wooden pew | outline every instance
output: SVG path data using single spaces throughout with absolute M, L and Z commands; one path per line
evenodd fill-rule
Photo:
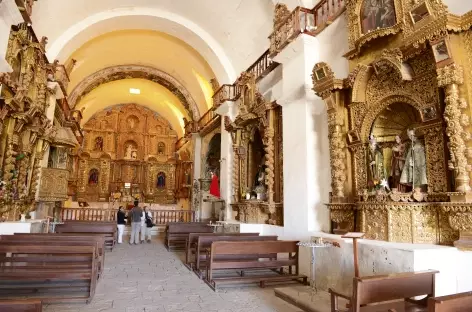
M 0 242 L 10 242 L 13 244 L 19 244 L 28 245 L 32 243 L 44 245 L 69 246 L 95 246 L 98 258 L 98 272 L 99 278 L 101 273 L 103 273 L 105 257 L 104 248 L 104 236 L 100 235 L 96 236 L 63 236 L 60 234 L 40 234 L 29 233 L 25 234 L 5 235 L 0 236 Z
M 5 312 L 42 312 L 42 304 L 40 300 L 30 300 L 24 299 L 26 300 L 0 300 L 0 311 Z
M 68 221 L 65 223 L 56 225 L 55 229 L 56 233 L 60 233 L 62 234 L 66 233 L 81 234 L 100 234 L 105 235 L 105 244 L 111 251 L 116 243 L 117 230 L 117 226 L 115 222 L 104 222 L 72 221 Z
M 0 242 L 0 299 L 5 298 L 12 299 L 26 297 L 41 299 L 43 303 L 48 302 L 91 302 L 94 295 L 97 281 L 97 261 L 96 248 L 92 246 L 57 246 L 35 245 L 33 241 L 30 245 L 21 245 L 11 246 Z
M 213 242 L 224 241 L 243 241 L 247 242 L 252 241 L 252 242 L 263 241 L 277 241 L 279 237 L 275 236 L 261 236 L 257 235 L 249 236 L 227 236 L 223 235 L 215 236 L 209 236 L 203 235 L 198 237 L 196 246 L 194 262 L 193 262 L 192 266 L 194 270 L 195 274 L 201 278 L 203 277 L 203 272 L 207 266 L 207 252 L 211 247 Z M 229 260 L 230 259 L 235 261 L 245 259 L 243 260 L 252 259 L 255 261 L 261 258 L 275 258 L 278 256 L 275 254 L 271 254 L 265 255 L 253 252 L 253 254 L 245 255 L 227 255 L 215 256 L 214 260 L 221 260 L 219 259 Z M 243 271 L 241 271 L 241 275 L 244 275 Z
M 191 259 L 195 254 L 197 244 L 199 235 L 200 236 L 259 236 L 259 233 L 189 233 L 185 244 L 186 245 L 185 252 L 185 261 L 184 265 L 189 269 L 191 270 L 192 269 L 192 265 L 196 261 L 192 261 L 195 259 Z
M 169 223 L 166 229 L 165 246 L 168 251 L 174 249 L 185 249 L 186 241 L 189 233 L 213 233 L 213 228 L 204 223 L 198 222 L 200 223 Z
M 472 292 L 466 292 L 464 293 L 460 293 L 446 296 L 430 298 L 428 300 L 428 312 L 468 312 L 472 311 Z
M 299 250 L 298 241 L 238 241 L 232 242 L 221 241 L 212 243 L 211 249 L 207 254 L 207 275 L 206 282 L 214 291 L 222 284 L 248 283 L 259 282 L 260 287 L 265 287 L 266 282 L 300 281 L 305 284 L 307 283 L 307 276 L 299 274 L 298 258 Z M 234 270 L 247 272 L 252 270 L 256 271 L 263 270 L 260 274 L 254 275 L 250 275 L 223 277 L 215 277 L 215 272 L 222 270 Z M 254 258 L 255 251 L 260 255 L 267 257 L 266 255 L 277 254 L 275 258 L 265 259 L 265 261 L 260 261 Z M 289 274 L 283 274 L 281 270 L 288 268 Z M 280 254 L 289 255 L 285 258 L 279 258 Z M 279 270 L 280 274 L 275 273 L 271 270 Z M 236 260 L 231 256 L 237 256 L 241 258 Z M 225 256 L 229 256 L 229 259 L 224 259 Z
M 337 299 L 340 297 L 349 300 L 350 312 L 371 311 L 413 311 L 418 312 L 423 311 L 427 311 L 427 302 L 428 298 L 433 297 L 435 290 L 435 274 L 440 271 L 428 270 L 427 271 L 400 273 L 385 275 L 362 277 L 354 277 L 353 282 L 353 293 L 351 297 L 339 293 L 329 288 L 331 296 L 331 311 L 336 312 L 345 311 L 345 309 L 339 309 Z M 409 298 L 426 295 L 425 299 L 417 300 L 413 300 Z

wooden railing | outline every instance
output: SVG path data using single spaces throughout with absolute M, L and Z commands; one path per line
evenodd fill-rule
M 278 53 L 293 40 L 301 34 L 305 34 L 315 36 L 319 33 L 335 19 L 345 11 L 345 0 L 322 0 L 312 9 L 298 7 L 282 21 L 277 26 L 269 37 L 270 41 L 269 55 L 273 57 Z
M 235 85 L 224 84 L 214 93 L 213 98 L 213 108 L 217 108 L 223 103 L 226 101 L 235 101 L 238 95 L 238 91 Z
M 57 64 L 55 68 L 54 78 L 59 84 L 64 95 L 67 96 L 67 92 L 70 79 L 68 74 L 64 65 Z
M 200 130 L 213 121 L 213 119 L 217 118 L 218 116 L 214 109 L 210 109 L 199 119 L 198 123 L 198 127 Z
M 85 221 L 116 221 L 116 217 L 118 209 L 87 208 L 63 208 L 61 212 L 61 220 L 64 221 L 76 220 Z M 153 222 L 157 225 L 165 225 L 171 222 L 191 222 L 195 221 L 195 211 L 187 210 L 149 210 L 153 218 Z
M 270 51 L 269 49 L 265 51 L 263 55 L 256 60 L 247 70 L 247 72 L 249 72 L 254 73 L 256 81 L 258 81 L 264 77 L 268 74 L 280 64 L 278 63 L 273 61 L 270 57 Z

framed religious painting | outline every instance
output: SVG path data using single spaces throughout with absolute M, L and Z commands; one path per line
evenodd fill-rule
M 361 26 L 362 34 L 367 34 L 371 32 L 379 29 L 391 27 L 396 24 L 396 16 L 394 0 L 365 0 L 361 9 Z
M 451 52 L 449 42 L 446 37 L 438 40 L 437 41 L 431 42 L 431 45 L 436 63 L 437 67 L 442 67 L 451 64 L 453 61 Z

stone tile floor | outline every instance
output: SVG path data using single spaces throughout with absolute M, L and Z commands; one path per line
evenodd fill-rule
M 49 312 L 106 312 L 110 311 L 123 312 L 135 312 L 139 311 L 156 312 L 186 311 L 191 312 L 203 311 L 210 312 L 296 312 L 300 310 L 273 296 L 273 288 L 245 287 L 227 288 L 214 292 L 201 280 L 184 266 L 181 260 L 183 256 L 183 252 L 167 252 L 161 240 L 155 239 L 151 244 L 135 245 L 130 246 L 127 242 L 118 246 L 112 251 L 105 254 L 105 271 L 98 283 L 93 301 L 89 304 L 53 304 L 44 306 L 42 311 Z

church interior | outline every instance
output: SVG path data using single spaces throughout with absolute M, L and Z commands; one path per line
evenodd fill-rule
M 472 0 L 206 0 L 192 1 L 158 0 L 0 0 L 0 255 L 0 311 L 355 311 L 472 311 L 472 63 Z M 142 242 L 147 230 L 153 243 L 129 247 L 128 239 L 139 222 Z M 122 234 L 118 217 L 123 210 L 127 218 Z M 134 218 L 136 210 L 142 212 L 141 221 Z M 260 285 L 254 292 L 246 284 Z M 219 285 L 238 284 L 228 288 Z

